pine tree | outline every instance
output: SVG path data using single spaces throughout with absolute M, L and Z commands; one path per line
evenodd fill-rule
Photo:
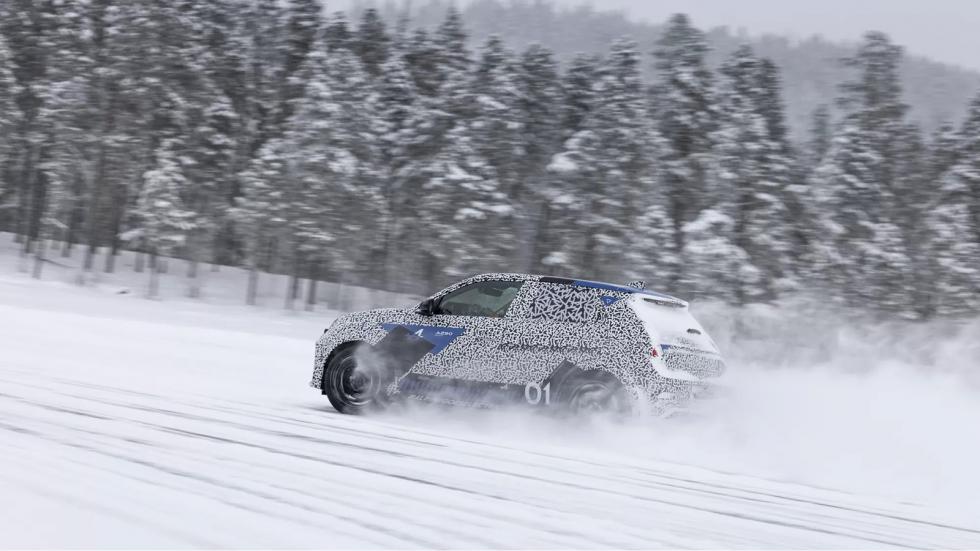
M 931 304 L 936 313 L 961 315 L 975 312 L 980 306 L 980 271 L 977 260 L 980 256 L 980 95 L 970 105 L 966 120 L 957 137 L 948 130 L 940 131 L 933 143 L 931 158 L 933 162 L 930 173 L 938 176 L 938 189 L 932 193 L 924 224 L 928 232 L 927 250 L 934 269 L 930 275 Z
M 459 237 L 451 242 L 455 245 L 451 251 L 436 244 L 428 250 L 441 266 L 441 273 L 432 275 L 443 281 L 462 275 L 483 271 L 499 270 L 508 264 L 516 243 L 512 226 L 514 207 L 511 197 L 516 183 L 515 169 L 522 154 L 517 92 L 512 55 L 496 37 L 491 37 L 482 49 L 479 63 L 470 81 L 462 91 L 452 79 L 444 81 L 446 93 L 457 94 L 461 106 L 466 105 L 467 115 L 454 119 L 443 146 L 425 170 L 427 199 L 434 204 L 453 205 L 444 213 L 436 213 L 426 218 L 427 223 L 442 235 L 452 223 L 461 225 Z
M 422 81 L 417 78 L 421 101 L 413 123 L 415 168 L 407 179 L 407 188 L 417 194 L 420 209 L 425 213 L 418 221 L 418 230 L 427 233 L 449 227 L 468 201 L 475 201 L 479 206 L 483 201 L 475 196 L 456 199 L 470 185 L 476 195 L 488 187 L 478 183 L 480 176 L 472 172 L 486 164 L 476 158 L 475 147 L 469 134 L 475 102 L 472 85 L 472 64 L 466 44 L 466 34 L 458 11 L 451 6 L 444 20 L 428 43 L 412 42 L 415 53 L 432 50 L 431 60 L 435 63 L 434 78 Z M 447 274 L 466 270 L 475 271 L 475 265 L 466 266 L 457 259 L 456 266 L 449 266 L 451 252 L 439 243 L 427 241 L 419 245 L 417 281 L 422 282 L 413 291 L 434 288 L 450 279 Z M 481 214 L 481 209 L 465 210 L 460 219 Z M 448 208 L 433 210 L 432 205 L 446 204 Z M 461 241 L 459 246 L 473 248 L 470 243 Z M 412 73 L 418 75 L 420 66 L 416 65 Z M 426 93 L 426 87 L 433 87 L 433 93 Z M 496 183 L 488 186 L 496 190 Z
M 14 144 L 12 139 L 18 123 L 19 115 L 15 102 L 18 92 L 18 88 L 13 70 L 12 54 L 2 34 L 0 34 L 0 205 L 5 204 L 8 186 L 12 183 L 7 181 L 8 173 L 8 164 L 14 149 Z
M 576 233 L 564 243 L 565 251 L 553 251 L 549 263 L 565 264 L 581 273 L 618 280 L 625 276 L 624 269 L 633 264 L 631 275 L 648 270 L 653 258 L 657 258 L 659 276 L 671 277 L 672 255 L 663 253 L 665 247 L 670 250 L 672 243 L 660 241 L 669 231 L 658 225 L 669 219 L 661 211 L 656 199 L 658 178 L 654 162 L 663 146 L 648 116 L 646 99 L 639 76 L 639 56 L 633 42 L 617 41 L 601 67 L 595 91 L 596 103 L 584 120 L 582 129 L 567 141 L 562 152 L 551 163 L 551 170 L 572 182 L 569 208 L 575 211 Z M 645 225 L 640 232 L 633 229 L 641 219 Z
M 240 174 L 241 190 L 231 214 L 244 241 L 249 277 L 246 293 L 246 303 L 252 305 L 257 303 L 257 284 L 259 270 L 271 268 L 272 256 L 280 239 L 290 226 L 294 215 L 295 195 L 291 186 L 294 181 L 288 172 L 288 148 L 281 139 L 267 141 L 251 161 L 248 168 Z
M 467 125 L 479 154 L 486 160 L 485 179 L 498 181 L 500 196 L 499 201 L 513 202 L 519 200 L 521 195 L 520 168 L 521 162 L 526 156 L 524 125 L 516 62 L 513 53 L 505 48 L 499 37 L 491 36 L 483 46 L 468 96 L 474 100 L 470 110 L 471 118 L 462 122 Z
M 663 161 L 664 179 L 668 196 L 668 214 L 675 227 L 675 252 L 680 253 L 686 246 L 683 226 L 699 217 L 699 212 L 707 206 L 707 179 L 713 163 L 711 136 L 715 126 L 715 119 L 712 76 L 704 61 L 708 48 L 703 33 L 692 26 L 686 15 L 677 14 L 671 17 L 655 51 L 657 80 L 652 92 L 660 134 L 667 140 Z
M 902 273 L 909 267 L 901 236 L 892 222 L 883 215 L 882 200 L 887 193 L 876 180 L 872 163 L 879 157 L 865 134 L 848 119 L 838 130 L 825 160 L 814 174 L 810 184 L 814 189 L 815 198 L 821 209 L 820 241 L 813 243 L 818 255 L 817 268 L 835 293 L 850 305 L 877 306 L 884 308 L 904 308 L 909 304 L 896 295 L 891 295 L 888 284 L 895 284 L 896 272 Z
M 935 180 L 930 179 L 929 152 L 919 127 L 912 123 L 905 123 L 893 137 L 894 162 L 896 166 L 890 187 L 896 199 L 890 210 L 889 218 L 899 228 L 905 255 L 908 259 L 906 270 L 899 281 L 910 300 L 902 314 L 910 317 L 927 318 L 934 314 L 930 299 L 932 287 L 929 281 L 934 270 L 930 267 L 929 231 L 926 224 L 909 224 L 912 220 L 920 221 L 926 219 L 930 212 L 929 203 L 935 194 Z
M 399 34 L 394 42 L 393 53 L 382 65 L 379 78 L 376 82 L 377 93 L 368 110 L 377 116 L 377 125 L 372 131 L 378 147 L 377 164 L 379 193 L 383 196 L 385 220 L 382 231 L 381 245 L 373 262 L 375 273 L 382 274 L 385 288 L 396 288 L 402 285 L 404 276 L 404 236 L 414 234 L 415 217 L 407 214 L 416 204 L 419 195 L 414 187 L 425 139 L 419 131 L 427 122 L 427 114 L 411 71 L 405 44 L 405 37 Z
M 331 15 L 325 27 L 324 34 L 324 41 L 326 46 L 329 51 L 334 51 L 340 49 L 352 49 L 352 37 L 348 25 L 346 13 L 342 11 L 337 11 Z
M 371 263 L 371 257 L 381 245 L 380 233 L 387 221 L 378 176 L 378 145 L 373 137 L 379 124 L 370 108 L 374 100 L 365 90 L 370 90 L 367 75 L 356 56 L 347 50 L 338 50 L 328 54 L 325 48 L 315 48 L 298 74 L 305 86 L 305 94 L 297 103 L 294 116 L 288 124 L 282 141 L 287 149 L 283 185 L 288 190 L 292 230 L 281 241 L 287 268 L 292 275 L 294 286 L 299 273 L 328 267 L 341 276 L 356 277 L 362 281 L 377 283 L 376 266 Z M 331 242 L 333 249 L 326 247 Z
M 470 79 L 469 74 L 472 62 L 467 45 L 467 36 L 464 29 L 461 16 L 455 6 L 450 6 L 445 19 L 438 28 L 433 39 L 435 50 L 435 58 L 438 62 L 439 95 L 448 114 L 454 117 L 463 118 L 468 116 L 472 105 L 468 100 Z
M 809 153 L 807 161 L 808 167 L 814 167 L 820 164 L 824 157 L 830 149 L 832 136 L 832 128 L 829 108 L 825 105 L 820 105 L 813 112 L 811 116 L 810 137 L 806 147 Z
M 576 56 L 571 61 L 563 80 L 564 99 L 562 103 L 562 139 L 568 139 L 582 129 L 585 120 L 594 108 L 596 100 L 595 86 L 598 79 L 597 71 L 600 62 L 597 57 L 581 54 Z
M 559 133 L 560 145 L 546 167 L 550 175 L 546 190 L 548 201 L 546 206 L 547 222 L 543 230 L 543 237 L 537 244 L 537 262 L 540 271 L 569 274 L 582 273 L 575 252 L 580 246 L 581 233 L 578 229 L 580 203 L 577 199 L 579 180 L 575 175 L 579 167 L 568 154 L 578 148 L 578 141 L 570 141 L 585 128 L 586 122 L 598 105 L 599 57 L 581 54 L 573 58 L 561 82 L 562 95 Z
M 134 215 L 139 219 L 142 239 L 153 256 L 172 254 L 186 243 L 188 233 L 194 229 L 196 214 L 185 208 L 181 195 L 187 191 L 188 183 L 183 174 L 183 170 L 174 150 L 175 143 L 169 140 L 162 143 L 157 153 L 155 167 L 144 174 L 143 188 L 138 198 Z M 154 297 L 157 292 L 157 271 L 155 267 L 151 272 L 151 282 L 148 291 L 148 297 Z
M 15 100 L 18 90 L 13 71 L 13 65 L 12 54 L 2 34 L 0 34 L 0 135 L 4 141 L 2 147 L 7 146 L 9 135 L 13 130 L 17 118 Z M 6 152 L 5 148 L 0 150 L 0 155 Z
M 401 44 L 404 61 L 411 76 L 415 87 L 421 95 L 431 97 L 437 94 L 440 86 L 439 73 L 440 60 L 438 56 L 439 50 L 425 29 L 416 29 L 409 38 L 404 40 Z
M 976 236 L 975 240 L 980 244 L 980 95 L 970 105 L 968 115 L 960 131 L 961 141 L 959 148 L 959 160 L 952 170 L 969 188 L 969 195 L 972 199 L 969 204 L 973 222 L 972 226 Z
M 719 94 L 720 112 L 719 128 L 714 139 L 718 165 L 717 202 L 712 208 L 733 219 L 731 248 L 740 250 L 748 264 L 739 268 L 740 277 L 735 290 L 719 290 L 721 296 L 733 297 L 737 303 L 771 299 L 776 296 L 778 281 L 786 275 L 791 244 L 786 233 L 787 213 L 784 203 L 790 170 L 784 129 L 778 104 L 778 78 L 772 67 L 756 57 L 749 47 L 743 45 L 726 61 L 721 70 L 724 80 Z
M 40 116 L 45 103 L 49 80 L 48 69 L 50 57 L 55 50 L 60 6 L 50 3 L 40 3 L 18 0 L 0 5 L 0 32 L 5 39 L 8 68 L 13 77 L 16 90 L 14 100 L 17 122 L 16 133 L 7 137 L 12 142 L 11 161 L 5 178 L 10 182 L 15 204 L 11 210 L 14 217 L 13 229 L 22 245 L 22 254 L 31 253 L 41 231 L 47 187 L 45 177 L 40 167 L 47 161 L 47 139 L 51 129 Z
M 376 9 L 370 8 L 364 11 L 353 42 L 354 50 L 358 55 L 365 70 L 373 77 L 379 76 L 383 65 L 389 56 L 389 44 L 391 40 L 387 33 L 384 21 Z
M 832 147 L 811 183 L 821 194 L 826 242 L 820 244 L 831 284 L 850 304 L 861 303 L 884 310 L 906 313 L 911 311 L 909 282 L 912 269 L 906 246 L 910 239 L 899 225 L 900 206 L 906 198 L 896 193 L 900 184 L 899 141 L 894 138 L 906 134 L 906 124 L 903 119 L 907 107 L 902 103 L 898 72 L 901 50 L 880 33 L 868 33 L 857 54 L 844 62 L 858 72 L 856 79 L 843 84 L 839 104 L 845 112 Z
M 747 282 L 751 284 L 759 281 L 761 276 L 743 249 L 736 245 L 736 221 L 730 213 L 732 209 L 721 203 L 701 209 L 697 218 L 681 227 L 684 245 L 681 251 L 683 263 L 680 281 L 685 296 L 694 298 L 707 297 L 719 297 L 729 301 Z
M 559 81 L 557 64 L 551 52 L 539 45 L 532 45 L 522 55 L 516 75 L 518 117 L 522 122 L 522 129 L 519 136 L 521 149 L 516 168 L 516 178 L 509 197 L 518 210 L 516 215 L 519 248 L 515 264 L 523 271 L 539 271 L 541 252 L 549 249 L 547 230 L 551 216 L 551 203 L 555 198 L 550 189 L 550 175 L 546 169 L 551 157 L 558 151 L 562 140 L 561 111 L 562 92 Z

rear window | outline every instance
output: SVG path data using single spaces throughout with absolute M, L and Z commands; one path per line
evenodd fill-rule
M 584 323 L 598 321 L 601 317 L 603 310 L 603 306 L 596 294 L 589 289 L 560 284 L 544 283 L 538 283 L 536 292 L 532 298 L 529 316 L 533 319 L 539 319 L 567 323 Z

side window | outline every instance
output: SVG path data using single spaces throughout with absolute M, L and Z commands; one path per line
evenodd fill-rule
M 523 283 L 522 281 L 485 281 L 467 285 L 449 293 L 440 299 L 437 306 L 436 314 L 470 316 L 503 317 L 517 294 Z
M 531 301 L 529 317 L 536 319 L 541 319 L 566 323 L 585 323 L 599 320 L 602 314 L 602 306 L 600 301 L 590 289 L 580 288 L 562 284 L 540 283 L 538 291 Z

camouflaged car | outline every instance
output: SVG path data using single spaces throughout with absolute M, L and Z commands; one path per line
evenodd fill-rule
M 642 282 L 621 285 L 556 277 L 516 274 L 483 274 L 460 281 L 409 309 L 379 309 L 342 315 L 325 331 L 316 344 L 312 386 L 320 390 L 341 413 L 363 413 L 405 399 L 484 408 L 518 404 L 562 412 L 603 411 L 662 414 L 680 407 L 704 392 L 726 367 L 715 343 L 692 316 L 685 301 L 643 288 Z

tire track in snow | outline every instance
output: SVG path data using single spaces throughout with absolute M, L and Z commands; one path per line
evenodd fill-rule
M 19 380 L 7 380 L 10 384 L 28 387 L 64 398 L 112 408 L 113 416 L 104 411 L 65 406 L 64 402 L 52 403 L 5 394 L 2 398 L 23 400 L 49 412 L 71 414 L 93 422 L 115 422 L 122 420 L 142 424 L 147 428 L 195 439 L 207 439 L 229 445 L 249 447 L 268 453 L 345 468 L 484 498 L 514 501 L 505 494 L 493 494 L 466 487 L 325 458 L 308 453 L 294 453 L 274 446 L 212 434 L 226 434 L 229 430 L 262 435 L 283 443 L 347 448 L 350 452 L 391 457 L 394 462 L 407 460 L 418 461 L 473 471 L 475 480 L 481 475 L 492 475 L 602 495 L 609 499 L 623 499 L 649 502 L 670 508 L 688 509 L 755 523 L 768 524 L 803 532 L 812 532 L 893 547 L 908 545 L 908 541 L 875 537 L 851 526 L 844 529 L 833 529 L 738 512 L 730 509 L 744 507 L 746 501 L 780 507 L 798 516 L 813 515 L 813 510 L 794 511 L 786 502 L 839 510 L 852 515 L 877 515 L 897 522 L 925 525 L 938 529 L 976 534 L 976 530 L 867 511 L 811 499 L 800 499 L 729 485 L 690 480 L 620 464 L 614 466 L 544 454 L 541 463 L 527 460 L 534 452 L 477 441 L 455 441 L 450 444 L 437 444 L 404 438 L 387 442 L 393 446 L 409 446 L 413 449 L 399 451 L 338 440 L 337 433 L 330 440 L 259 424 L 263 420 L 313 432 L 317 434 L 334 432 L 368 441 L 386 437 L 380 430 L 395 430 L 389 426 L 379 429 L 379 423 L 335 416 L 323 416 L 327 426 L 294 420 L 279 420 L 268 410 L 245 411 L 212 403 L 194 403 L 144 392 L 128 391 L 103 385 L 95 393 L 139 397 L 143 403 L 83 394 L 73 381 L 63 379 L 32 384 Z M 665 492 L 672 491 L 671 499 L 654 498 L 635 491 L 613 490 L 597 486 L 598 482 L 622 484 Z M 703 498 L 707 495 L 728 503 L 729 509 L 680 502 L 677 498 L 688 493 Z M 569 463 L 578 463 L 589 469 L 628 471 L 623 475 L 593 474 L 583 482 L 583 471 L 564 467 Z M 114 416 L 120 412 L 138 412 L 179 420 L 163 423 L 147 423 L 126 415 Z M 437 459 L 414 448 L 426 448 L 441 451 L 451 448 L 453 459 Z M 194 432 L 172 426 L 180 422 L 200 423 L 208 427 L 208 432 Z M 110 456 L 114 458 L 166 471 L 137 457 Z M 73 392 L 52 391 L 51 382 L 73 387 Z M 329 423 L 334 420 L 366 428 L 362 433 L 349 426 L 335 426 Z M 282 496 L 251 492 L 259 500 L 275 500 Z M 195 413 L 173 409 L 174 404 L 200 411 Z M 432 439 L 441 437 L 437 433 L 417 431 Z M 240 420 L 221 419 L 218 415 L 234 415 Z M 96 433 L 97 437 L 114 438 L 110 434 Z M 156 402 L 169 403 L 170 407 L 156 406 Z M 589 538 L 588 544 L 604 544 Z M 527 469 L 547 474 L 528 474 Z M 636 541 L 618 541 L 628 546 Z M 571 477 L 572 481 L 560 479 L 556 476 Z M 491 457 L 480 451 L 494 451 Z M 170 473 L 176 476 L 189 476 L 185 473 Z M 425 546 L 433 542 L 413 542 Z M 38 421 L 27 417 L 25 423 Z M 757 494 L 750 499 L 744 493 Z M 303 491 L 290 486 L 289 491 Z M 357 519 L 344 520 L 356 524 Z M 491 459 L 495 467 L 487 466 Z M 831 516 L 828 520 L 842 520 Z

